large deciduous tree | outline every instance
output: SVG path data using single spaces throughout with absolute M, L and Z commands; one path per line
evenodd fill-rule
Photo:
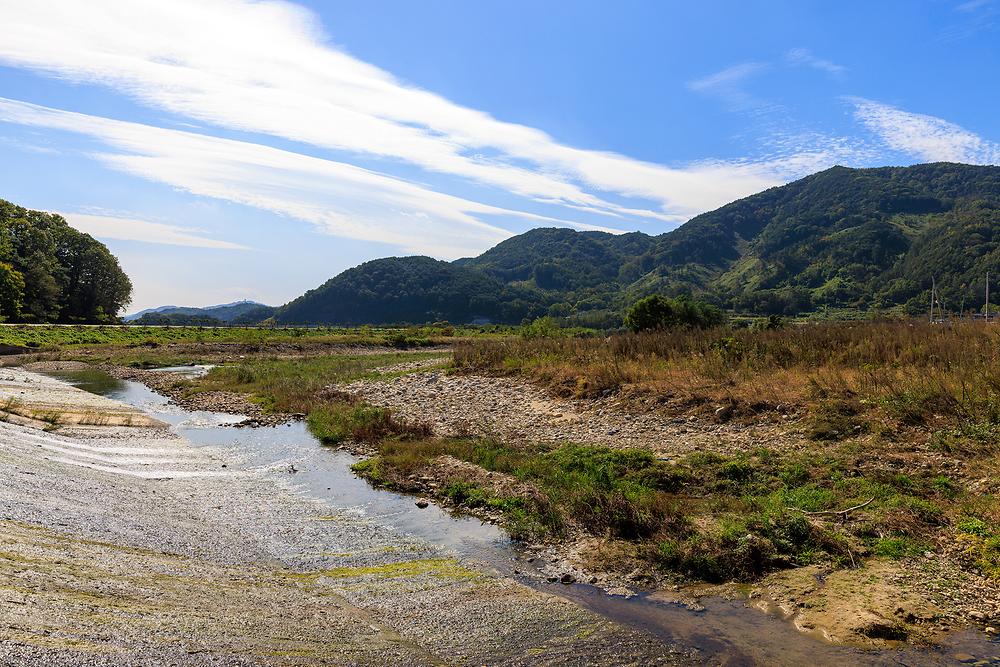
M 0 199 L 0 316 L 8 320 L 34 322 L 95 323 L 114 321 L 119 313 L 131 300 L 132 285 L 116 259 L 105 246 L 88 235 L 74 229 L 59 215 L 29 210 Z

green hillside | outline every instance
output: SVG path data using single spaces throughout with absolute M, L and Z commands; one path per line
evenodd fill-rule
M 933 274 L 943 282 L 947 294 L 960 301 L 959 288 L 984 282 L 975 272 L 989 262 L 975 260 L 994 251 L 990 230 L 1000 198 L 1000 168 L 941 163 L 902 168 L 851 169 L 838 166 L 747 198 L 694 218 L 675 231 L 660 237 L 649 261 L 657 268 L 632 287 L 637 292 L 690 290 L 705 293 L 721 305 L 751 311 L 796 313 L 828 306 L 866 308 L 920 303 Z
M 540 289 L 564 292 L 604 286 L 617 282 L 626 264 L 638 256 L 650 251 L 655 243 L 653 237 L 639 233 L 617 235 L 594 231 L 578 232 L 563 228 L 538 228 L 506 240 L 476 258 L 458 260 L 455 264 L 488 272 L 505 282 L 522 282 Z
M 639 233 L 617 235 L 561 229 L 536 229 L 504 241 L 477 257 L 447 263 L 425 258 L 390 258 L 367 263 L 343 273 L 278 311 L 278 321 L 327 323 L 465 321 L 480 317 L 499 322 L 517 322 L 524 318 L 546 313 L 597 326 L 615 324 L 626 305 L 647 294 L 695 295 L 722 307 L 755 314 L 801 314 L 829 308 L 880 309 L 921 312 L 927 303 L 932 275 L 949 307 L 978 307 L 983 301 L 985 271 L 991 270 L 1000 278 L 1000 167 L 938 163 L 903 167 L 860 169 L 836 167 L 746 198 L 698 216 L 671 232 L 654 237 Z
M 351 324 L 442 321 L 467 322 L 479 319 L 502 322 L 515 321 L 541 313 L 541 296 L 528 289 L 506 284 L 497 278 L 475 269 L 424 257 L 392 257 L 368 262 L 344 272 L 279 309 L 274 318 L 280 323 L 313 324 L 324 323 Z

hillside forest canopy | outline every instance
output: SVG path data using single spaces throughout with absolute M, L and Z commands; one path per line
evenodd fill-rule
M 480 255 L 448 263 L 425 257 L 396 257 L 371 261 L 342 273 L 275 312 L 275 321 L 284 324 L 420 323 L 441 320 L 463 323 L 482 321 L 511 324 L 549 315 L 564 324 L 597 328 L 619 327 L 629 306 L 647 296 L 688 297 L 743 315 L 832 317 L 871 313 L 907 316 L 927 313 L 932 279 L 936 279 L 939 300 L 951 311 L 983 309 L 986 271 L 1000 279 L 1000 167 L 935 163 L 910 166 L 863 169 L 835 167 L 751 196 L 697 216 L 675 230 L 656 236 L 538 228 L 510 238 Z
M 937 163 L 900 167 L 858 169 L 835 167 L 745 198 L 697 216 L 675 230 L 656 236 L 636 232 L 620 234 L 541 227 L 511 237 L 476 257 L 447 262 L 428 257 L 386 257 L 348 269 L 277 309 L 244 302 L 214 309 L 162 308 L 143 319 L 142 324 L 199 325 L 274 323 L 280 325 L 361 325 L 416 324 L 445 321 L 461 324 L 517 324 L 549 316 L 563 326 L 605 329 L 621 327 L 630 306 L 651 295 L 704 303 L 735 315 L 851 318 L 866 314 L 913 316 L 927 313 L 932 282 L 936 282 L 938 303 L 950 312 L 983 311 L 987 271 L 1000 280 L 1000 167 Z M 0 316 L 11 322 L 113 322 L 131 295 L 131 285 L 112 254 L 99 242 L 70 228 L 60 216 L 28 210 L 3 201 L 0 207 Z
M 105 323 L 117 321 L 119 312 L 131 302 L 132 282 L 121 268 L 117 259 L 103 244 L 69 226 L 64 218 L 56 214 L 30 210 L 0 199 L 0 321 L 32 323 Z

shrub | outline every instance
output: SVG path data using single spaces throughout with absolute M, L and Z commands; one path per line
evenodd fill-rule
M 416 437 L 426 437 L 430 432 L 429 426 L 399 422 L 393 418 L 389 410 L 362 404 L 331 402 L 314 409 L 307 417 L 307 424 L 311 432 L 324 444 L 338 444 L 347 441 L 369 444 L 375 444 L 386 438 L 395 436 Z
M 530 323 L 522 326 L 520 332 L 522 337 L 527 339 L 560 337 L 564 335 L 564 331 L 559 326 L 555 319 L 551 317 L 546 316 L 537 318 Z
M 629 310 L 624 319 L 625 326 L 635 332 L 676 328 L 709 328 L 723 324 L 724 316 L 721 310 L 714 306 L 685 298 L 671 299 L 658 295 L 653 295 L 639 300 Z

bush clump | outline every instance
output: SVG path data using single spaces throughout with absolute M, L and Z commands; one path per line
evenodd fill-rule
M 639 300 L 627 312 L 624 319 L 625 326 L 635 332 L 681 328 L 709 328 L 722 325 L 725 320 L 723 312 L 715 306 L 686 298 L 671 299 L 660 295 L 652 295 Z

